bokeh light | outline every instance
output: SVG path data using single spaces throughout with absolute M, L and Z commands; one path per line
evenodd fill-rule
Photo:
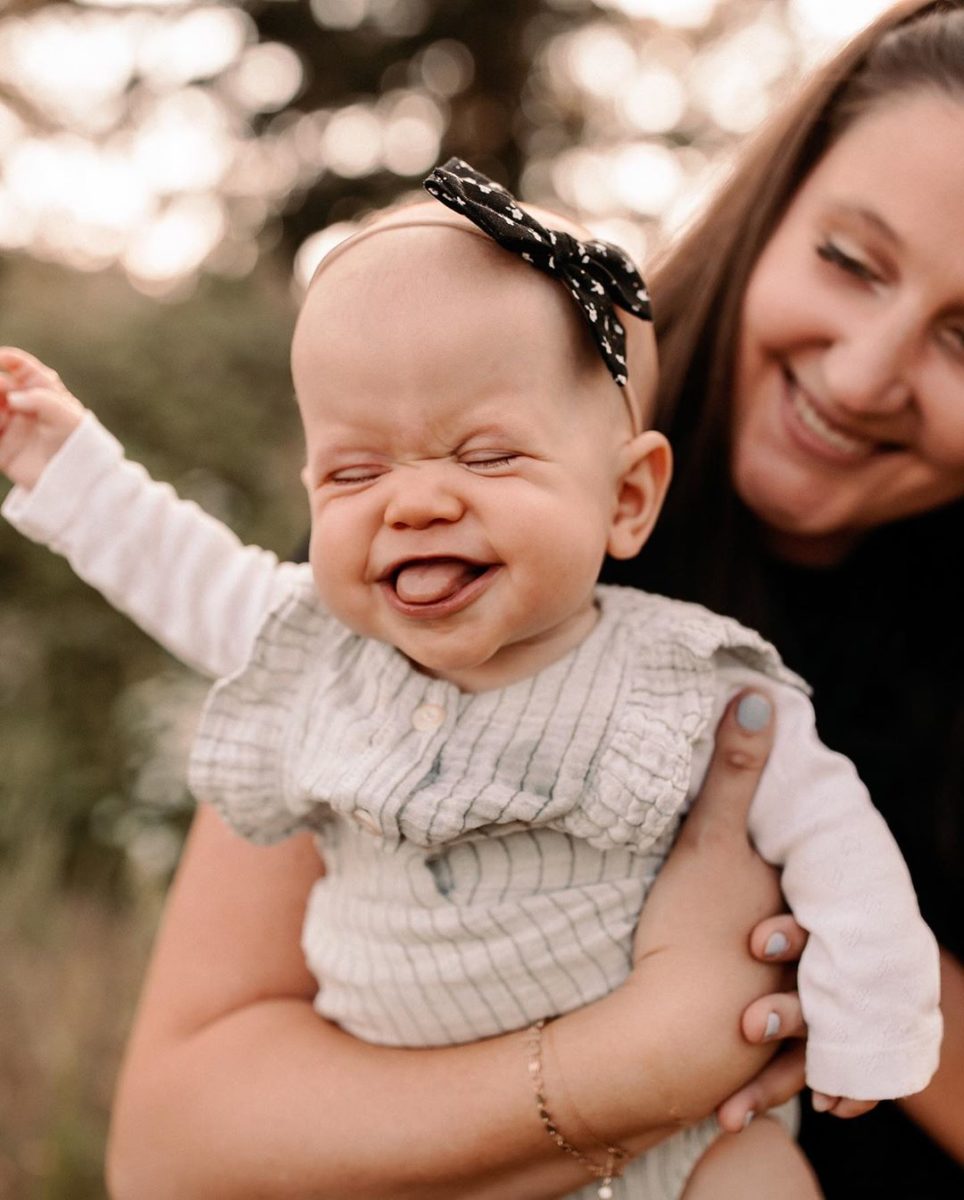
M 397 177 L 396 191 L 428 170 L 442 153 L 460 99 L 477 80 L 477 63 L 462 41 L 444 36 L 403 51 L 378 92 L 341 94 L 322 107 L 297 106 L 311 84 L 314 65 L 283 40 L 260 40 L 253 15 L 235 3 L 98 0 L 80 6 L 48 5 L 0 19 L 0 245 L 94 270 L 116 262 L 139 284 L 163 291 L 201 269 L 232 272 L 253 264 L 278 214 L 324 179 L 347 191 L 373 177 Z M 532 25 L 533 69 L 519 107 L 528 123 L 522 195 L 569 207 L 585 220 L 637 223 L 648 242 L 679 222 L 704 192 L 717 162 L 770 111 L 788 81 L 885 7 L 885 0 L 773 0 L 767 4 L 701 0 L 551 0 L 560 22 Z M 339 35 L 414 38 L 428 19 L 427 0 L 309 0 L 315 26 Z M 481 98 L 462 109 L 458 129 L 485 156 L 498 110 Z
M 790 19 L 800 33 L 830 43 L 840 41 L 850 36 L 879 16 L 893 4 L 893 0 L 847 0 L 846 4 L 838 0 L 790 0 Z
M 630 17 L 651 19 L 670 26 L 697 28 L 706 24 L 714 14 L 718 0 L 600 0 L 604 6 L 617 10 Z

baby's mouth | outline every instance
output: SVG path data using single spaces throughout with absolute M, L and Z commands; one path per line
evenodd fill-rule
M 458 558 L 411 559 L 401 565 L 388 577 L 396 596 L 405 605 L 431 605 L 441 603 L 455 596 L 481 576 L 489 569 L 489 564 L 473 562 Z

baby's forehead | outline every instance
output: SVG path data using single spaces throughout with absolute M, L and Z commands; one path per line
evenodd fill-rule
M 605 372 L 582 316 L 565 287 L 477 232 L 447 222 L 427 225 L 382 225 L 365 232 L 340 255 L 336 253 L 315 275 L 304 303 L 297 338 L 405 341 L 408 353 L 433 354 L 453 339 L 470 343 L 473 330 L 481 354 L 494 340 L 506 358 L 517 352 L 544 356 L 546 364 L 581 359 L 589 369 Z
M 469 303 L 510 304 L 522 295 L 529 301 L 555 297 L 562 289 L 560 285 L 501 247 L 469 223 L 444 212 L 437 216 L 438 204 L 426 213 L 420 204 L 403 211 L 407 216 L 388 214 L 338 245 L 320 264 L 310 284 L 305 302 L 308 306 L 319 293 L 352 300 L 396 302 L 399 285 L 442 305 L 455 293 Z
M 508 366 L 517 357 L 540 363 L 545 372 L 616 387 L 590 333 L 586 318 L 561 280 L 550 276 L 492 240 L 466 219 L 431 200 L 385 212 L 328 254 L 310 283 L 296 334 L 296 349 L 299 341 L 330 339 L 334 333 L 351 340 L 406 338 L 406 355 L 432 355 L 446 339 L 464 334 L 467 323 L 477 331 L 479 354 L 495 343 Z M 629 364 L 636 395 L 642 399 L 644 420 L 655 377 L 655 346 L 650 325 L 624 313 Z M 546 225 L 586 239 L 588 231 L 560 216 L 525 206 Z M 473 369 L 471 350 L 467 351 L 466 370 Z

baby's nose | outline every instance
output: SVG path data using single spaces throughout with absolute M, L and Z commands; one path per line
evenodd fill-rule
M 427 467 L 417 466 L 398 472 L 398 481 L 385 508 L 384 522 L 394 528 L 424 528 L 437 522 L 449 523 L 459 521 L 465 510 L 464 504 L 446 471 Z

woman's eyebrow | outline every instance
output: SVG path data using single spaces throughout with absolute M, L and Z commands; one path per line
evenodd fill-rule
M 837 215 L 851 219 L 855 218 L 864 224 L 872 227 L 876 233 L 897 247 L 903 247 L 903 240 L 894 228 L 877 212 L 864 206 L 841 201 L 832 205 L 832 211 Z

